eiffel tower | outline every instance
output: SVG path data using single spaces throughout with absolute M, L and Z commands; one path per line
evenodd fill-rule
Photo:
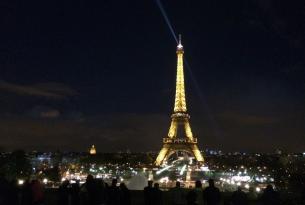
M 187 112 L 186 102 L 185 95 L 184 74 L 183 67 L 183 57 L 184 51 L 183 47 L 181 43 L 181 35 L 179 35 L 179 41 L 176 52 L 177 54 L 177 65 L 176 88 L 175 98 L 174 111 L 171 117 L 171 123 L 167 137 L 163 138 L 163 146 L 156 159 L 155 164 L 158 166 L 163 164 L 169 157 L 171 155 L 177 151 L 184 151 L 189 153 L 194 156 L 198 163 L 203 164 L 204 159 L 199 150 L 197 144 L 197 138 L 193 137 L 189 121 L 190 116 Z M 178 133 L 178 129 L 181 125 L 184 130 L 185 137 L 181 138 L 176 137 Z

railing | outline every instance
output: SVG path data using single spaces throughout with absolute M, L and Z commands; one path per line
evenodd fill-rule
M 197 138 L 190 139 L 186 138 L 180 139 L 182 138 L 163 138 L 163 143 L 167 143 L 182 144 L 190 144 L 188 143 L 196 144 L 197 142 Z
M 171 115 L 171 118 L 188 118 L 189 120 L 190 116 L 186 113 L 178 112 L 179 113 L 175 113 Z

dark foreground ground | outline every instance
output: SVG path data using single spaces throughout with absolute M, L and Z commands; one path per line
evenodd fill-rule
M 305 201 L 304 200 L 300 194 L 290 193 L 280 193 L 280 205 L 305 205 Z M 58 205 L 57 201 L 58 195 L 57 197 L 58 190 L 56 189 L 49 189 L 45 190 L 45 201 L 44 205 Z M 144 205 L 144 195 L 143 191 L 131 191 L 131 204 L 134 205 Z M 226 193 L 222 193 L 222 205 L 230 205 L 230 198 L 232 194 L 233 193 L 224 192 Z M 163 191 L 163 205 L 170 205 L 170 198 L 169 191 Z M 253 201 L 249 201 L 248 205 L 260 205 L 262 204 L 259 199 L 260 195 L 258 195 L 258 199 Z M 186 192 L 188 191 L 190 190 L 186 190 Z

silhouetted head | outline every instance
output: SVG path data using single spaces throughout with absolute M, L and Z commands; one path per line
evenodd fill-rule
M 64 187 L 67 187 L 69 184 L 69 180 L 64 180 L 62 183 L 63 188 Z
M 122 182 L 121 184 L 120 182 L 120 188 L 123 189 L 127 189 L 126 185 L 124 185 L 126 184 Z
M 159 189 L 159 183 L 154 183 L 154 188 Z
M 25 187 L 26 186 L 30 184 L 30 180 L 28 179 L 26 179 L 24 183 Z
M 94 178 L 93 176 L 89 174 L 86 179 L 86 182 L 91 182 L 95 179 Z
M 214 187 L 214 180 L 213 179 L 209 179 L 208 182 L 210 187 Z
M 17 179 L 12 179 L 10 183 L 12 186 L 16 186 L 17 184 Z
M 180 188 L 180 182 L 178 181 L 176 181 L 176 187 Z
M 198 188 L 202 188 L 202 184 L 200 180 L 197 180 L 195 183 L 195 187 Z
M 266 188 L 266 191 L 273 191 L 273 186 L 269 184 L 268 184 Z
M 115 178 L 113 179 L 112 180 L 112 186 L 116 186 L 117 184 L 117 179 Z
M 80 188 L 79 187 L 79 182 L 75 182 L 77 183 L 74 183 L 70 186 L 74 189 Z
M 153 182 L 154 181 L 150 180 L 148 182 L 148 187 L 152 187 L 153 186 Z
M 33 185 L 39 184 L 39 181 L 37 179 L 33 179 L 31 182 L 32 186 Z
M 238 186 L 237 189 L 237 191 L 241 192 L 242 191 L 241 186 Z

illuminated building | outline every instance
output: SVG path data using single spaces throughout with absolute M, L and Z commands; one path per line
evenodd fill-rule
M 91 155 L 95 155 L 96 154 L 96 150 L 94 145 L 92 145 L 89 152 Z
M 197 138 L 193 137 L 189 121 L 190 117 L 187 111 L 185 95 L 184 75 L 183 66 L 183 57 L 184 51 L 183 47 L 181 43 L 181 36 L 179 36 L 179 41 L 176 52 L 177 54 L 177 65 L 176 88 L 175 98 L 174 111 L 171 117 L 171 123 L 167 137 L 163 138 L 163 146 L 156 159 L 155 164 L 158 166 L 163 164 L 169 157 L 171 155 L 177 151 L 182 151 L 187 152 L 193 155 L 199 163 L 203 164 L 204 159 L 199 150 L 197 144 Z M 182 139 L 177 136 L 178 131 L 178 126 L 183 126 L 185 135 Z

